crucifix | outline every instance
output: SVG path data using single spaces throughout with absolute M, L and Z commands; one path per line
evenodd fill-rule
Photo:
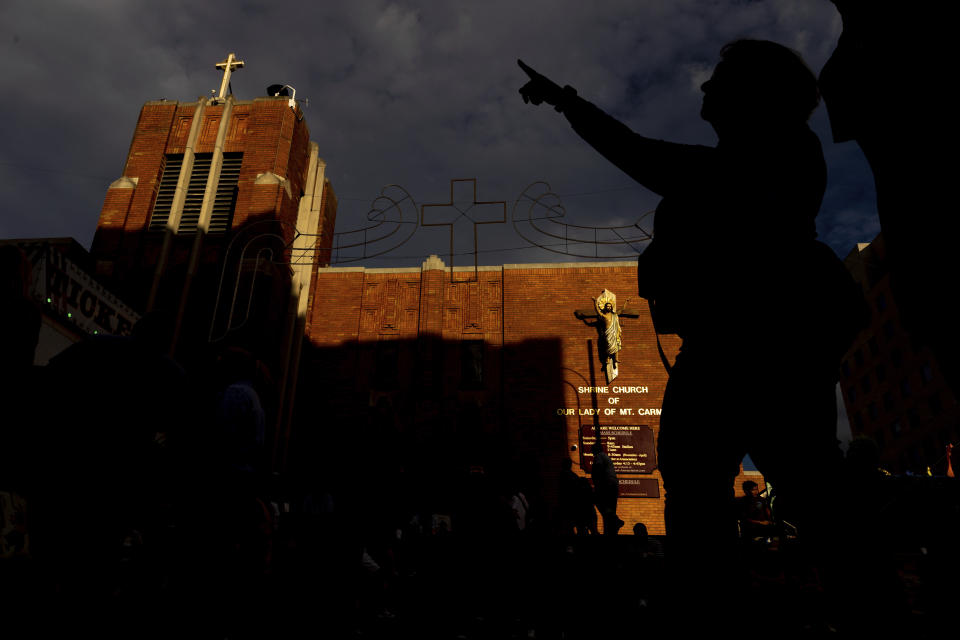
M 454 224 L 464 218 L 473 224 L 474 256 L 475 278 L 478 264 L 478 239 L 477 226 L 484 224 L 501 224 L 506 222 L 506 201 L 477 201 L 477 195 L 476 179 L 451 179 L 451 194 L 449 203 L 424 204 L 421 209 L 421 226 L 448 226 L 450 230 L 450 253 L 451 279 L 453 274 L 454 238 Z M 453 209 L 454 217 L 447 216 L 441 221 L 442 214 L 431 213 L 430 218 L 435 221 L 427 222 L 427 208 L 446 209 Z M 459 183 L 472 186 L 472 192 L 462 188 L 460 198 L 455 198 L 455 186 Z
M 607 383 L 611 383 L 618 375 L 618 366 L 619 362 L 618 353 L 622 347 L 622 332 L 619 317 L 626 317 L 637 318 L 639 314 L 632 311 L 627 311 L 628 299 L 618 312 L 616 308 L 616 295 L 604 288 L 599 297 L 594 298 L 594 308 L 587 310 L 575 310 L 574 314 L 579 320 L 596 319 L 588 324 L 597 328 L 599 335 L 599 354 L 604 367 Z
M 236 59 L 235 54 L 230 52 L 226 60 L 216 63 L 215 67 L 223 71 L 223 76 L 219 92 L 218 99 L 224 99 L 229 85 L 231 75 L 234 69 L 240 68 L 244 68 L 244 62 Z

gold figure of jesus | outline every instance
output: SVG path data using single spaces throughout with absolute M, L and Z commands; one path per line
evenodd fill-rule
M 574 312 L 578 319 L 596 318 L 596 321 L 589 324 L 596 327 L 599 334 L 600 354 L 604 367 L 608 384 L 617 377 L 618 373 L 619 358 L 618 354 L 622 347 L 622 331 L 619 317 L 638 317 L 638 313 L 627 311 L 628 299 L 618 312 L 616 308 L 616 296 L 608 290 L 604 289 L 600 296 L 593 299 L 595 308 L 591 310 L 578 310 Z

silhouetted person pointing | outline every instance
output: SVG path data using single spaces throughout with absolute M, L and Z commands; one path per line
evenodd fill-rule
M 681 571 L 708 594 L 720 595 L 736 538 L 732 484 L 746 452 L 778 491 L 782 516 L 797 525 L 808 540 L 817 540 L 830 518 L 807 486 L 811 470 L 831 470 L 839 465 L 834 389 L 840 360 L 863 319 L 862 298 L 837 256 L 816 238 L 815 221 L 825 189 L 826 169 L 820 143 L 806 122 L 820 101 L 815 76 L 795 52 L 769 41 L 740 40 L 725 46 L 711 78 L 703 84 L 702 118 L 711 124 L 719 138 L 716 147 L 677 144 L 643 137 L 577 95 L 573 87 L 561 87 L 519 61 L 531 80 L 519 90 L 525 102 L 550 104 L 563 113 L 578 134 L 625 173 L 664 198 L 656 210 L 653 241 L 637 264 L 640 294 L 649 300 L 658 332 L 676 333 L 684 339 L 665 390 L 658 442 L 658 461 L 666 492 L 666 521 L 670 552 Z

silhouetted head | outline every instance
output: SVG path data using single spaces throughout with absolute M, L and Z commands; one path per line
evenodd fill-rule
M 565 470 L 572 470 L 573 462 L 569 457 L 567 457 L 562 460 L 562 469 Z
M 719 134 L 729 131 L 739 133 L 748 129 L 761 130 L 773 127 L 782 128 L 805 124 L 820 100 L 816 77 L 797 52 L 774 42 L 757 40 L 738 40 L 724 46 L 719 54 L 721 58 L 712 75 L 701 87 L 704 94 L 701 117 L 712 124 Z
M 648 531 L 644 523 L 639 522 L 634 525 L 633 530 L 634 535 L 646 539 L 648 536 Z
M 759 488 L 757 483 L 749 480 L 742 483 L 742 488 L 745 495 L 755 497 L 759 495 Z

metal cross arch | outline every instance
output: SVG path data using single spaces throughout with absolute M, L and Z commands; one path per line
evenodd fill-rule
M 427 227 L 434 226 L 447 226 L 450 230 L 450 267 L 452 280 L 454 271 L 454 226 L 463 217 L 473 224 L 473 230 L 474 278 L 478 270 L 478 225 L 493 224 L 506 224 L 506 201 L 477 201 L 477 193 L 476 178 L 471 179 L 452 179 L 450 186 L 450 201 L 446 203 L 437 203 L 421 205 L 421 226 Z M 465 206 L 456 203 L 454 191 L 458 183 L 468 184 L 473 188 L 469 203 Z M 458 214 L 451 220 L 442 221 L 436 220 L 444 215 L 438 210 L 452 208 Z M 435 221 L 427 222 L 429 208 L 435 209 L 430 214 L 430 218 Z M 499 214 L 491 213 L 495 211 Z

